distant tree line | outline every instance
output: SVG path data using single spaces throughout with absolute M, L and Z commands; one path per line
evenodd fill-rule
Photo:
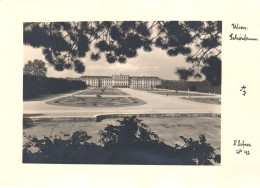
M 221 85 L 217 86 L 215 86 L 208 81 L 180 81 L 166 80 L 162 80 L 161 86 L 159 86 L 159 88 L 175 90 L 186 91 L 189 89 L 189 91 L 195 91 L 207 93 L 212 93 L 221 94 Z
M 61 78 L 54 78 L 40 77 L 29 75 L 23 75 L 23 99 L 27 99 L 36 97 L 40 95 L 47 94 L 54 94 L 66 92 L 71 90 L 75 90 L 87 88 L 86 83 L 80 80 L 69 80 Z

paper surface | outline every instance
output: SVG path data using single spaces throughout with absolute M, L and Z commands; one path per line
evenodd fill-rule
M 259 97 L 260 87 L 259 63 L 260 45 L 260 16 L 259 12 L 260 2 L 254 1 L 241 2 L 237 1 L 184 1 L 180 2 L 170 1 L 19 1 L 0 1 L 1 28 L 0 33 L 1 41 L 0 45 L 1 79 L 1 99 L 0 103 L 1 109 L 1 133 L 0 142 L 1 146 L 0 169 L 0 186 L 26 186 L 83 187 L 201 187 L 260 187 L 260 163 L 259 110 L 260 101 Z M 221 153 L 222 157 L 221 166 L 179 166 L 101 165 L 74 165 L 22 164 L 22 115 L 23 111 L 22 90 L 23 46 L 23 22 L 32 21 L 95 21 L 98 20 L 151 20 L 221 20 L 223 25 L 222 42 L 222 94 Z M 236 150 L 240 148 L 233 145 L 235 140 L 244 141 L 251 144 L 250 155 L 237 154 Z M 231 33 L 243 36 L 258 38 L 258 41 L 230 40 Z M 233 29 L 232 24 L 238 24 L 249 29 Z M 240 90 L 243 85 L 247 87 L 245 97 Z

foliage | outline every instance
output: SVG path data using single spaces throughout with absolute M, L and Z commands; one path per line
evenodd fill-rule
M 188 78 L 190 78 L 194 73 L 194 71 L 192 70 L 187 70 L 184 68 L 178 68 L 176 72 L 176 74 L 178 74 L 180 79 L 184 81 L 188 80 Z
M 162 80 L 162 82 L 160 88 L 167 89 L 175 90 L 186 91 L 189 89 L 189 91 L 195 91 L 207 93 L 214 93 L 221 94 L 221 86 L 216 86 L 207 81 L 201 81 L 203 82 L 197 81 L 185 81 L 187 82 L 169 80 Z
M 214 151 L 215 149 L 208 143 L 206 143 L 206 139 L 204 135 L 200 135 L 199 138 L 199 140 L 193 140 L 192 138 L 188 139 L 182 136 L 179 137 L 184 141 L 185 144 L 183 146 L 177 145 L 175 147 L 177 151 L 182 157 L 187 158 L 189 155 L 195 163 L 199 165 L 209 165 L 213 163 L 209 160 L 212 160 L 212 158 L 215 162 L 220 163 L 220 155 L 216 155 Z
M 142 123 L 142 120 L 137 119 L 135 115 L 131 117 L 124 117 L 122 120 L 118 120 L 121 126 L 108 125 L 104 130 L 100 131 L 100 142 L 104 144 L 104 146 L 99 146 L 93 143 L 89 143 L 90 136 L 84 130 L 78 130 L 71 135 L 62 133 L 62 137 L 56 135 L 55 137 L 49 136 L 50 137 L 44 136 L 43 140 L 36 137 L 27 136 L 24 132 L 24 137 L 29 140 L 23 147 L 23 162 L 28 163 L 61 163 L 106 164 L 160 164 L 183 165 L 211 165 L 215 163 L 220 163 L 220 155 L 215 155 L 215 149 L 207 143 L 205 136 L 201 135 L 198 140 L 188 139 L 181 136 L 182 140 L 184 141 L 184 145 L 175 145 L 174 147 L 167 145 L 159 140 L 159 138 L 155 133 L 148 130 L 146 125 Z
M 158 141 L 159 137 L 153 132 L 146 130 L 147 126 L 141 122 L 143 121 L 138 119 L 137 120 L 136 116 L 132 116 L 130 117 L 123 117 L 123 120 L 117 120 L 120 124 L 122 126 L 117 126 L 109 125 L 102 131 L 100 133 L 101 138 L 100 141 L 106 146 L 116 145 L 120 146 L 129 147 L 133 146 L 136 144 L 140 144 L 141 142 L 145 142 Z
M 91 138 L 86 132 L 81 130 L 78 130 L 72 134 L 72 136 L 68 134 L 64 134 L 65 139 L 60 138 L 56 135 L 54 138 L 51 136 L 47 137 L 45 135 L 43 139 L 39 139 L 35 137 L 27 136 L 24 132 L 24 137 L 30 140 L 23 147 L 23 162 L 33 162 L 56 163 L 80 163 L 84 160 L 88 160 L 90 163 L 93 158 L 91 155 L 93 154 L 93 149 L 97 152 L 101 148 L 95 145 L 91 144 L 90 145 L 87 141 Z
M 32 62 L 33 61 L 28 61 L 28 63 L 24 65 L 23 72 L 24 75 L 28 75 L 40 77 L 46 77 L 47 70 L 46 65 L 46 63 L 41 60 L 36 59 Z
M 201 72 L 205 75 L 207 80 L 211 83 L 213 84 L 211 85 L 217 86 L 221 84 L 221 60 L 218 58 L 213 56 L 205 60 L 205 65 L 201 70 Z
M 58 78 L 37 77 L 35 77 L 37 76 L 24 75 L 23 78 L 23 99 L 27 99 L 39 96 L 39 95 L 48 94 L 53 94 L 66 92 L 72 90 L 84 89 L 86 86 L 85 82 L 84 82 L 80 80 L 70 80 Z
M 220 57 L 221 51 L 222 22 L 218 21 L 156 21 L 152 22 L 130 21 L 105 21 L 103 22 L 30 22 L 24 23 L 24 44 L 43 49 L 42 53 L 50 64 L 54 66 L 56 70 L 61 71 L 65 69 L 74 69 L 77 73 L 82 73 L 86 70 L 82 60 L 90 51 L 90 59 L 94 61 L 98 61 L 103 53 L 108 63 L 126 63 L 127 59 L 137 57 L 139 48 L 149 53 L 155 47 L 162 49 L 170 56 L 182 55 L 186 56 L 186 61 L 192 65 L 185 71 L 176 71 L 181 79 L 192 76 L 196 78 L 202 78 L 201 74 L 204 74 L 207 80 L 216 84 L 220 84 L 221 76 L 219 72 L 211 74 L 210 71 L 221 69 L 221 61 Z

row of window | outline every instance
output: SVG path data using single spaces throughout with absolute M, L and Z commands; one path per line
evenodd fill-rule
M 129 83 L 129 81 L 123 80 L 113 80 L 115 81 L 109 80 L 83 80 L 86 82 L 108 82 L 113 83 L 111 82 L 118 83 Z M 159 81 L 153 81 L 139 80 L 135 80 L 130 82 L 131 83 L 157 83 L 155 82 L 159 83 Z
M 114 84 L 108 83 L 99 84 L 97 83 L 88 83 L 86 84 L 95 85 L 102 85 L 100 86 L 104 85 L 108 85 L 121 86 L 128 86 L 129 84 L 123 83 Z M 139 84 L 131 84 L 129 85 L 132 86 L 145 86 L 158 85 L 156 84 L 143 84 L 137 83 Z
M 111 81 L 113 80 L 118 81 L 122 80 L 120 81 L 128 81 L 126 80 L 131 81 L 129 80 L 136 81 L 158 81 L 158 79 L 156 78 L 149 79 L 145 78 L 133 78 L 121 79 L 123 78 L 119 79 L 105 78 L 100 78 L 96 77 L 98 78 L 82 78 L 82 80 L 86 81 L 90 80 L 88 81 L 92 81 L 96 80 L 94 81 L 100 80 L 104 80 Z

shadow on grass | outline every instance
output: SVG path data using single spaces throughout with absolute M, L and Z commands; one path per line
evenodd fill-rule
M 74 164 L 144 164 L 167 165 L 211 165 L 220 163 L 220 155 L 216 155 L 214 151 L 215 149 L 207 143 L 205 136 L 201 135 L 198 140 L 189 139 L 181 137 L 184 142 L 184 145 L 176 145 L 172 147 L 162 142 L 156 134 L 148 130 L 146 125 L 142 123 L 142 120 L 137 119 L 135 115 L 131 117 L 125 117 L 121 120 L 118 120 L 121 126 L 108 125 L 104 130 L 100 131 L 100 142 L 104 145 L 102 146 L 87 142 L 91 137 L 84 131 L 78 130 L 71 135 L 67 134 L 64 134 L 64 138 L 52 137 L 45 137 L 42 139 L 25 135 L 23 136 L 30 140 L 23 146 L 23 163 L 51 163 Z
M 216 104 L 220 105 L 221 103 L 221 102 L 220 98 L 213 98 L 209 97 L 203 98 L 189 98 L 183 97 L 182 99 L 188 100 L 196 102 L 211 104 Z

